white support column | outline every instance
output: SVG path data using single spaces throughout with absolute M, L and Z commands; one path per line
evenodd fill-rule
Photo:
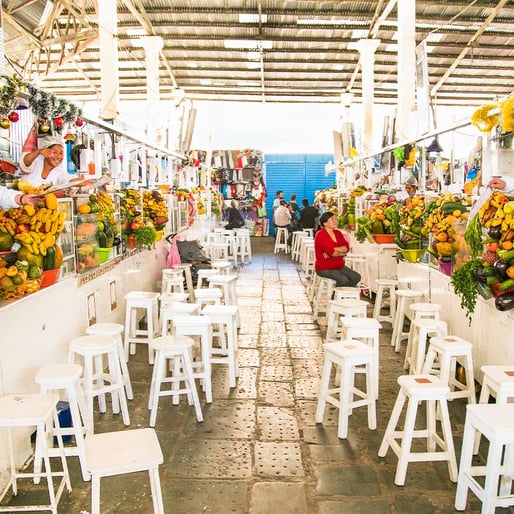
M 97 3 L 98 7 L 98 15 L 100 50 L 101 82 L 102 111 L 101 112 L 101 118 L 105 120 L 113 120 L 118 118 L 119 82 L 118 49 L 117 36 L 117 27 L 116 0 L 103 0 Z
M 4 44 L 3 25 L 3 21 L 2 6 L 0 2 L 0 75 L 5 75 L 6 72 L 5 67 L 5 57 Z
M 148 113 L 147 130 L 147 134 L 150 141 L 154 143 L 156 136 L 157 120 L 162 118 L 162 113 L 159 114 L 160 91 L 159 86 L 159 53 L 163 47 L 163 39 L 159 36 L 150 36 L 142 38 L 141 42 L 146 53 L 146 69 Z
M 416 0 L 398 0 L 398 24 L 397 28 L 398 38 L 398 57 L 397 61 L 398 73 L 398 94 L 397 121 L 396 125 L 398 134 L 400 140 L 413 138 L 416 125 L 414 116 L 415 102 L 416 52 L 415 54 L 416 43 L 415 39 L 416 21 Z
M 360 54 L 360 59 L 362 71 L 362 95 L 364 122 L 364 131 L 363 135 L 364 153 L 371 153 L 373 150 L 373 116 L 374 94 L 374 72 L 375 52 L 381 41 L 377 39 L 362 39 L 357 42 L 357 48 Z

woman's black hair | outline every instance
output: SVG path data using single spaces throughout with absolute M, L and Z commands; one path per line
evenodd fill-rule
M 327 211 L 322 214 L 319 220 L 319 223 L 322 228 L 326 222 L 327 221 L 334 216 L 335 216 L 335 214 L 329 211 Z

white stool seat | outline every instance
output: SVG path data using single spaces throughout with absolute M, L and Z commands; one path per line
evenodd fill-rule
M 179 395 L 186 394 L 190 402 L 194 404 L 197 421 L 203 421 L 203 417 L 194 377 L 192 365 L 192 350 L 195 343 L 191 337 L 176 335 L 168 335 L 156 338 L 152 342 L 152 346 L 156 353 L 156 361 L 153 371 L 148 406 L 151 411 L 149 423 L 151 427 L 155 426 L 158 408 L 158 404 L 160 396 L 172 396 L 175 404 L 179 404 Z M 167 377 L 167 362 L 170 358 L 174 364 L 169 368 L 173 371 L 171 376 Z M 171 383 L 171 388 L 165 391 L 161 388 L 162 383 Z M 184 387 L 180 388 L 180 382 L 184 382 Z
M 216 270 L 220 275 L 224 275 L 229 273 L 230 267 L 230 261 L 228 260 L 218 260 L 211 262 L 211 264 L 212 268 Z
M 59 427 L 59 422 L 56 407 L 59 397 L 53 394 L 11 394 L 0 397 L 0 427 L 7 428 L 10 475 L 3 493 L 4 495 L 11 487 L 14 495 L 18 493 L 17 480 L 27 478 L 33 478 L 34 483 L 39 483 L 42 478 L 46 479 L 48 488 L 49 504 L 45 505 L 18 505 L 4 508 L 0 507 L 1 511 L 21 511 L 48 510 L 55 514 L 57 514 L 57 506 L 65 486 L 70 493 L 71 489 L 68 469 L 63 447 L 62 437 L 58 431 L 56 435 L 59 448 L 59 452 L 62 468 L 60 472 L 52 471 L 50 463 L 50 456 L 48 446 L 47 427 Z M 34 460 L 34 473 L 17 471 L 12 436 L 12 429 L 18 427 L 36 427 L 36 455 L 42 456 Z M 54 488 L 53 477 L 61 477 L 59 484 Z M 40 461 L 44 462 L 44 471 L 35 467 Z
M 100 479 L 104 477 L 143 471 L 149 472 L 154 514 L 164 514 L 164 510 L 158 468 L 163 462 L 163 456 L 155 430 L 149 428 L 89 435 L 86 439 L 86 452 L 88 467 L 92 477 L 92 507 L 91 514 L 100 514 Z M 123 507 L 119 506 L 122 512 Z
M 207 305 L 201 310 L 201 314 L 209 317 L 212 324 L 221 325 L 219 331 L 212 334 L 218 336 L 220 340 L 219 347 L 211 346 L 211 356 L 210 358 L 211 364 L 223 364 L 228 366 L 229 372 L 229 387 L 232 388 L 236 386 L 236 380 L 239 375 L 239 371 L 237 361 L 237 316 L 239 307 L 231 305 Z
M 473 345 L 469 342 L 457 336 L 449 335 L 443 337 L 431 337 L 425 362 L 422 369 L 422 373 L 428 373 L 437 375 L 450 386 L 450 391 L 447 399 L 464 398 L 468 398 L 468 403 L 476 403 L 472 355 Z M 461 382 L 455 375 L 457 361 L 459 359 L 465 372 L 465 382 Z M 439 370 L 433 366 L 436 360 L 439 364 Z
M 125 355 L 128 360 L 129 352 L 134 355 L 136 350 L 136 344 L 148 344 L 149 363 L 153 365 L 153 353 L 150 347 L 150 342 L 156 334 L 158 330 L 158 305 L 159 293 L 142 291 L 132 291 L 125 295 L 126 306 L 125 319 Z M 139 324 L 143 316 L 146 317 L 146 329 L 140 328 Z
M 161 294 L 164 294 L 174 292 L 179 292 L 184 293 L 184 275 L 182 271 L 178 269 L 172 268 L 174 269 L 163 269 L 161 273 L 162 280 L 161 287 Z
M 400 352 L 401 340 L 402 340 L 408 337 L 408 333 L 403 331 L 403 326 L 408 305 L 413 302 L 414 299 L 420 299 L 424 294 L 420 291 L 409 289 L 398 289 L 395 293 L 397 299 L 397 303 L 394 321 L 393 324 L 393 331 L 391 339 L 391 346 L 393 346 L 396 352 Z
M 187 292 L 190 300 L 192 300 L 193 290 L 193 286 L 192 273 L 191 269 L 192 267 L 192 263 L 182 263 L 180 264 L 175 264 L 172 269 L 177 270 L 182 272 L 185 278 Z
M 120 359 L 120 364 L 122 376 L 127 398 L 133 400 L 133 393 L 127 362 L 128 358 L 125 353 L 123 342 L 121 335 L 124 330 L 123 324 L 104 322 L 99 322 L 87 327 L 86 334 L 90 335 L 111 336 L 116 339 L 118 355 Z
M 341 300 L 332 300 L 328 302 L 327 323 L 326 342 L 336 339 L 338 335 L 340 324 L 340 318 L 345 317 L 366 317 L 368 303 L 362 300 L 348 299 Z
M 328 308 L 327 305 L 332 299 L 332 295 L 337 282 L 332 279 L 319 276 L 318 275 L 317 280 L 318 288 L 316 293 L 316 297 L 314 302 L 313 317 L 314 320 L 317 320 L 320 312 L 327 312 Z
M 394 279 L 385 279 L 381 278 L 376 280 L 377 291 L 374 304 L 373 317 L 379 321 L 385 321 L 393 325 L 396 311 L 396 288 L 399 282 Z M 380 312 L 383 305 L 383 298 L 385 289 L 389 291 L 389 315 L 381 315 Z
M 514 444 L 514 404 L 480 404 L 472 405 L 468 404 L 465 423 L 459 472 L 455 502 L 455 509 L 459 511 L 466 510 L 467 497 L 469 488 L 482 501 L 482 513 L 494 514 L 496 507 L 501 507 L 505 508 L 514 506 L 514 496 L 512 492 L 512 480 L 514 468 L 513 450 Z M 489 445 L 486 465 L 472 465 L 474 440 L 478 435 L 482 435 L 488 439 Z M 485 477 L 479 481 L 474 477 Z
M 359 300 L 361 292 L 359 288 L 355 287 L 339 286 L 334 288 L 334 299 L 338 300 L 339 299 L 344 299 L 349 298 Z
M 197 273 L 197 282 L 196 289 L 204 288 L 203 287 L 203 283 L 205 279 L 206 284 L 208 284 L 208 277 L 212 276 L 219 275 L 219 271 L 216 269 L 199 269 Z
M 429 318 L 436 319 L 440 319 L 439 315 L 442 305 L 434 303 L 420 302 L 414 302 L 409 305 L 409 308 L 412 313 L 411 319 Z
M 196 303 L 191 303 L 171 302 L 166 307 L 161 309 L 160 314 L 161 332 L 161 336 L 167 335 L 172 332 L 169 327 L 170 322 L 172 322 L 174 316 L 184 314 L 195 315 L 199 313 L 200 308 L 200 304 Z
M 325 358 L 316 413 L 316 423 L 323 423 L 325 406 L 327 402 L 339 409 L 338 426 L 338 437 L 343 439 L 347 438 L 348 420 L 354 408 L 366 406 L 368 411 L 368 427 L 372 430 L 376 430 L 376 411 L 375 382 L 378 378 L 378 370 L 374 367 L 376 349 L 358 341 L 349 340 L 340 342 L 324 344 Z M 357 388 L 354 383 L 355 370 L 356 366 L 364 366 L 366 375 L 366 391 Z M 341 374 L 340 385 L 330 389 L 330 380 L 333 365 L 340 368 Z M 354 401 L 354 395 L 359 399 Z
M 457 479 L 457 467 L 450 422 L 446 398 L 449 391 L 448 385 L 437 377 L 421 374 L 423 375 L 405 375 L 398 378 L 400 389 L 394 407 L 378 452 L 378 457 L 385 457 L 390 446 L 398 458 L 395 480 L 395 485 L 405 485 L 408 462 L 433 461 L 448 461 L 449 477 L 454 483 Z M 415 429 L 418 404 L 423 401 L 427 402 L 426 417 L 426 429 Z M 423 438 L 427 440 L 427 452 L 416 451 L 412 453 L 411 448 L 413 438 Z M 408 401 L 403 430 L 396 430 L 404 405 Z M 440 408 L 442 437 L 436 432 L 436 407 Z M 438 446 L 443 451 L 436 451 Z
M 404 368 L 409 370 L 410 374 L 417 374 L 421 373 L 425 359 L 427 347 L 428 335 L 442 337 L 446 336 L 448 331 L 446 322 L 438 319 L 428 318 L 419 318 L 411 320 L 411 324 L 406 352 L 404 362 Z
M 220 304 L 223 296 L 222 290 L 218 288 L 198 288 L 194 290 L 195 302 L 196 303 L 202 306 L 210 304 Z
M 118 352 L 116 339 L 111 336 L 88 335 L 75 338 L 71 341 L 69 348 L 68 363 L 74 363 L 77 358 L 82 358 L 83 374 L 82 382 L 85 396 L 88 420 L 91 420 L 91 431 L 93 431 L 93 397 L 98 397 L 100 412 L 106 412 L 105 394 L 110 393 L 112 398 L 112 411 L 116 414 L 121 410 L 124 424 L 128 426 L 130 422 L 127 405 L 125 390 Z M 107 363 L 103 362 L 105 356 Z M 104 365 L 107 364 L 107 371 Z
M 289 253 L 289 248 L 288 241 L 289 233 L 287 228 L 281 227 L 276 227 L 276 231 L 274 251 L 275 254 L 282 250 L 287 254 Z
M 71 419 L 72 423 L 70 428 L 54 427 L 54 433 L 58 433 L 62 436 L 74 436 L 74 445 L 68 444 L 64 447 L 64 452 L 66 456 L 77 456 L 81 467 L 82 475 L 84 481 L 88 481 L 90 477 L 86 467 L 84 444 L 84 435 L 88 433 L 92 425 L 92 420 L 88 419 L 84 396 L 80 384 L 80 379 L 83 371 L 81 366 L 77 364 L 58 363 L 44 366 L 40 368 L 35 377 L 35 383 L 39 385 L 41 394 L 46 394 L 63 390 L 66 394 L 66 398 L 69 404 Z M 50 456 L 58 456 L 57 449 L 50 447 L 49 452 Z

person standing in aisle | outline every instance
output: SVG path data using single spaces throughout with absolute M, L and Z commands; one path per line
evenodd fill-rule
M 324 212 L 320 218 L 320 230 L 316 233 L 314 241 L 315 255 L 315 270 L 318 276 L 332 279 L 336 281 L 336 287 L 355 287 L 359 284 L 361 277 L 359 273 L 345 266 L 344 258 L 348 253 L 350 249 L 349 242 L 340 230 L 337 230 L 337 220 L 335 214 L 331 212 Z
M 291 194 L 289 204 L 291 212 L 292 212 L 297 220 L 299 219 L 300 212 L 300 208 L 296 202 L 297 196 L 296 194 Z
M 276 197 L 274 200 L 272 208 L 274 213 L 276 210 L 280 205 L 283 200 L 283 198 L 284 194 L 282 190 L 280 190 L 276 192 Z
M 0 209 L 6 209 L 19 207 L 25 205 L 29 205 L 36 206 L 40 202 L 41 198 L 40 196 L 32 194 L 24 194 L 17 190 L 7 188 L 3 186 L 0 186 Z
M 237 209 L 237 204 L 235 200 L 232 200 L 230 205 L 231 205 L 228 209 L 228 223 L 225 227 L 225 229 L 229 229 L 240 228 L 244 226 L 244 221 L 238 208 Z
M 318 210 L 314 207 L 309 205 L 308 199 L 302 199 L 302 204 L 303 208 L 300 212 L 299 221 L 299 225 L 300 229 L 315 229 L 316 223 L 316 219 L 319 215 Z

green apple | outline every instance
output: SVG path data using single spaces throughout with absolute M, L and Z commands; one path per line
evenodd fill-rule
M 514 201 L 509 201 L 505 203 L 503 207 L 503 210 L 505 214 L 510 214 L 514 213 Z

